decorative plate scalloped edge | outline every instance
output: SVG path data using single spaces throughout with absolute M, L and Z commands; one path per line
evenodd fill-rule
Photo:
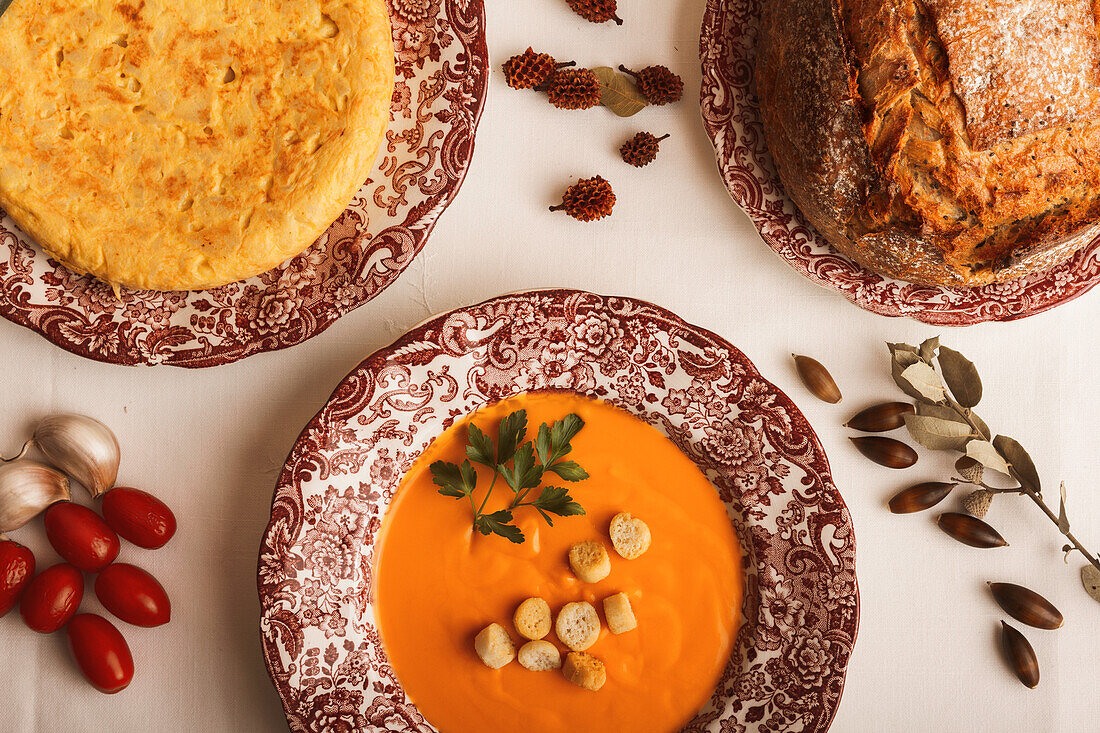
M 390 124 L 372 175 L 339 219 L 305 253 L 262 275 L 212 290 L 187 292 L 124 291 L 118 300 L 109 286 L 91 277 L 74 274 L 39 250 L 0 208 L 0 316 L 38 332 L 62 348 L 88 358 L 122 365 L 163 364 L 194 368 L 226 364 L 255 354 L 294 346 L 324 331 L 341 316 L 372 299 L 399 276 L 424 246 L 437 218 L 457 194 L 472 158 L 475 131 L 483 110 L 489 72 L 482 0 L 389 0 L 398 74 Z
M 855 543 L 849 512 L 833 483 L 824 451 L 805 418 L 785 395 L 761 377 L 748 359 L 727 341 L 647 302 L 570 290 L 547 290 L 507 295 L 435 317 L 366 359 L 342 382 L 294 445 L 275 489 L 271 520 L 261 542 L 258 571 L 263 652 L 292 731 L 363 730 L 434 731 L 406 696 L 388 663 L 372 613 L 372 555 L 382 517 L 406 470 L 436 436 L 471 410 L 525 390 L 566 390 L 605 399 L 652 424 L 699 465 L 727 504 L 744 552 L 745 592 L 735 651 L 710 703 L 685 730 L 742 733 L 749 731 L 826 731 L 835 715 L 858 625 Z
M 987 321 L 1006 321 L 1037 314 L 1080 296 L 1100 282 L 1100 237 L 1057 268 L 1005 283 L 970 289 L 922 286 L 882 277 L 865 269 L 834 250 L 820 234 L 807 223 L 784 192 L 765 144 L 753 83 L 756 39 L 763 0 L 707 0 L 700 41 L 702 71 L 701 106 L 704 123 L 715 147 L 718 166 L 729 193 L 751 219 L 766 243 L 788 264 L 815 283 L 841 292 L 847 299 L 865 309 L 888 317 L 906 316 L 937 326 L 965 326 Z

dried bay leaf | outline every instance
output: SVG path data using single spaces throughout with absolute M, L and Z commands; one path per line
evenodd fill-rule
M 601 92 L 600 103 L 620 117 L 629 117 L 635 115 L 647 106 L 648 102 L 642 92 L 628 77 L 609 67 L 597 67 L 592 70 L 599 80 Z
M 936 355 L 936 351 L 940 346 L 938 337 L 933 337 L 922 342 L 919 349 L 919 355 L 922 360 L 930 364 Z
M 918 403 L 916 410 L 918 415 L 924 415 L 932 417 L 936 417 L 947 420 L 965 421 L 953 408 L 947 405 L 924 403 Z M 970 411 L 968 415 L 978 428 L 981 437 L 986 440 L 991 440 L 992 434 L 987 424 L 976 414 Z
M 975 365 L 960 353 L 947 347 L 941 347 L 939 353 L 939 363 L 943 378 L 955 399 L 963 407 L 972 408 L 980 402 L 983 391 L 981 379 Z
M 966 455 L 977 461 L 987 468 L 1001 473 L 1005 475 L 1010 475 L 1010 470 L 1008 465 L 1002 457 L 997 451 L 993 444 L 984 440 L 972 440 L 966 444 Z
M 1059 531 L 1064 535 L 1068 535 L 1070 531 L 1070 526 L 1066 509 L 1066 491 L 1065 482 L 1063 481 L 1060 486 L 1060 500 L 1058 524 Z
M 1100 603 L 1100 570 L 1090 564 L 1083 567 L 1081 573 L 1082 583 L 1087 593 L 1096 601 Z
M 1030 456 L 1019 442 L 1007 436 L 999 435 L 993 441 L 993 445 L 1009 465 L 1010 475 L 1018 481 L 1023 487 L 1041 494 L 1041 483 L 1034 463 Z
M 901 380 L 909 384 L 916 392 L 915 397 L 920 400 L 935 403 L 942 402 L 945 397 L 944 387 L 939 376 L 933 368 L 924 362 L 919 362 L 906 367 L 900 375 Z
M 935 450 L 953 450 L 964 451 L 968 442 L 974 437 L 973 432 L 969 425 L 956 421 L 921 415 L 912 414 L 905 416 L 905 422 L 910 434 L 916 442 L 927 448 Z

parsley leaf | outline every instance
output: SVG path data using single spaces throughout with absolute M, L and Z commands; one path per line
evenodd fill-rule
M 555 458 L 561 457 L 571 449 L 570 442 L 584 426 L 584 420 L 575 414 L 571 414 L 560 420 L 555 422 L 551 428 L 551 441 Z
M 548 486 L 543 488 L 539 496 L 531 505 L 541 512 L 548 512 L 560 516 L 569 516 L 582 515 L 586 513 L 583 507 L 572 499 L 566 488 L 560 487 Z M 548 517 L 544 516 L 553 526 Z
M 496 465 L 502 465 L 512 460 L 515 455 L 517 447 L 526 435 L 527 425 L 526 410 L 519 410 L 510 414 L 500 421 L 498 430 L 497 453 Z
M 574 461 L 563 461 L 550 466 L 547 470 L 551 471 L 564 480 L 574 482 L 586 479 L 590 476 L 579 464 Z
M 471 422 L 468 427 L 469 444 L 466 450 L 468 458 L 473 461 L 494 469 L 496 465 L 493 442 L 484 432 Z
M 534 447 L 540 463 L 548 466 L 552 451 L 552 444 L 550 428 L 545 422 L 540 426 Z
M 468 460 L 460 466 L 453 463 L 438 461 L 431 464 L 430 471 L 433 476 L 433 483 L 441 487 L 437 492 L 443 495 L 459 499 L 469 496 L 475 488 L 477 479 L 475 471 Z
M 543 467 L 536 463 L 532 443 L 528 442 L 520 446 L 517 451 L 514 459 L 512 468 L 502 465 L 497 468 L 515 493 L 538 486 L 542 479 L 544 471 Z
M 510 511 L 501 510 L 490 514 L 481 514 L 475 520 L 475 527 L 482 535 L 496 534 L 507 539 L 513 543 L 520 544 L 524 542 L 525 538 L 521 530 L 510 523 L 513 517 Z

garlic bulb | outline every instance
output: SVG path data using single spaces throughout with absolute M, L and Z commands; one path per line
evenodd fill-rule
M 53 465 L 83 485 L 93 498 L 97 498 L 111 488 L 116 481 L 120 460 L 120 450 L 118 442 L 112 431 L 101 422 L 90 417 L 73 414 L 59 414 L 44 418 L 35 429 L 33 440 L 39 449 Z
M 0 463 L 0 532 L 8 532 L 19 528 L 55 502 L 71 499 L 68 478 L 58 471 L 44 464 L 29 459 Z

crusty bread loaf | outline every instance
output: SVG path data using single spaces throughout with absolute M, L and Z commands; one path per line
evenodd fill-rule
M 543 598 L 533 597 L 525 600 L 517 607 L 513 619 L 516 630 L 522 636 L 531 640 L 541 639 L 549 633 L 551 626 L 551 612 L 548 604 Z
M 562 667 L 560 651 L 550 642 L 541 640 L 534 640 L 526 643 L 518 650 L 518 664 L 531 671 L 546 671 Z
M 498 669 L 510 663 L 515 657 L 516 651 L 513 643 L 505 628 L 493 622 L 475 636 L 475 650 L 485 665 L 493 669 Z
M 605 619 L 609 630 L 615 634 L 621 634 L 637 628 L 637 622 L 629 599 L 625 593 L 621 592 L 612 596 L 605 598 L 603 602 Z
M 569 551 L 569 564 L 575 575 L 582 581 L 588 583 L 595 583 L 607 577 L 611 570 L 610 558 L 602 543 L 595 541 L 584 541 L 573 544 Z
M 648 525 L 643 521 L 626 512 L 616 514 L 611 521 L 609 534 L 613 545 L 617 553 L 625 559 L 637 559 L 649 549 L 651 542 L 651 535 Z
M 563 674 L 568 681 L 589 691 L 598 691 L 606 683 L 606 671 L 604 663 L 597 658 L 589 654 L 581 652 L 572 652 L 567 655 L 563 668 Z
M 1041 271 L 1065 260 L 1100 232 L 1100 51 L 1093 0 L 764 0 L 757 53 L 756 82 L 766 140 L 786 190 L 808 220 L 841 252 L 879 274 L 928 285 L 975 286 Z
M 558 614 L 555 626 L 555 630 L 558 637 L 564 644 L 574 651 L 582 651 L 592 646 L 599 639 L 600 627 L 599 618 L 595 609 L 591 604 L 582 601 L 566 604 Z

